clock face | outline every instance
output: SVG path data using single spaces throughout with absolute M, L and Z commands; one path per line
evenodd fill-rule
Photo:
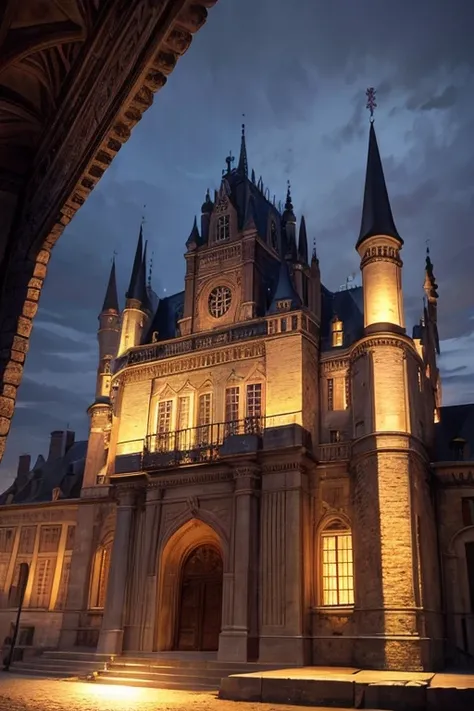
M 217 286 L 210 292 L 208 305 L 209 307 L 209 313 L 215 318 L 220 318 L 229 310 L 232 298 L 232 293 L 229 287 L 225 286 Z

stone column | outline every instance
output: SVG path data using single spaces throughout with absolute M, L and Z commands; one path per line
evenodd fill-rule
M 258 508 L 257 485 L 259 481 L 259 468 L 253 464 L 243 464 L 234 470 L 235 489 L 234 498 L 234 559 L 233 592 L 231 596 L 230 617 L 230 625 L 226 625 L 220 636 L 218 658 L 224 661 L 246 662 L 250 660 L 256 660 L 258 656 L 258 519 Z
M 129 562 L 130 538 L 132 530 L 132 522 L 136 491 L 132 488 L 118 489 L 118 501 L 116 525 L 108 583 L 106 601 L 102 625 L 97 649 L 97 653 L 114 655 L 122 652 L 123 632 L 123 623 Z
M 159 571 L 157 557 L 161 518 L 163 489 L 153 483 L 147 488 L 146 497 L 144 552 L 143 562 L 144 570 L 144 585 L 142 603 L 141 650 L 149 652 L 153 652 L 154 646 L 156 615 L 156 602 Z

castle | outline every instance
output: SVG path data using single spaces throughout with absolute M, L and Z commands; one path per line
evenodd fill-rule
M 87 647 L 112 656 L 127 651 L 150 653 L 166 650 L 215 651 L 219 660 L 400 669 L 433 669 L 470 659 L 474 652 L 474 426 L 474 406 L 442 407 L 438 366 L 437 286 L 429 253 L 426 259 L 423 315 L 410 338 L 405 329 L 401 255 L 403 243 L 392 214 L 373 122 L 371 121 L 361 227 L 354 245 L 360 257 L 362 286 L 331 293 L 322 283 L 316 251 L 310 254 L 304 217 L 297 223 L 289 187 L 284 209 L 279 209 L 248 167 L 244 130 L 236 169 L 230 156 L 217 193 L 206 197 L 186 243 L 184 291 L 159 300 L 146 279 L 146 245 L 140 232 L 124 309 L 120 311 L 113 265 L 99 322 L 99 364 L 88 441 L 75 443 L 72 432 L 52 432 L 50 454 L 31 469 L 29 457 L 21 457 L 16 481 L 0 498 L 0 635 L 7 635 L 15 616 L 15 593 L 20 562 L 31 565 L 22 620 L 24 646 L 70 649 Z

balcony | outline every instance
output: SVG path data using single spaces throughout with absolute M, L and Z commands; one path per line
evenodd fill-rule
M 301 426 L 301 412 L 262 417 L 251 417 L 231 422 L 209 424 L 177 431 L 149 435 L 143 440 L 119 443 L 115 463 L 115 473 L 123 473 L 144 470 L 157 470 L 196 465 L 218 461 L 228 457 L 245 454 L 254 454 L 262 449 L 267 451 L 291 447 L 304 447 L 311 450 L 310 434 Z
M 350 458 L 350 442 L 337 442 L 335 443 L 330 443 L 319 445 L 318 461 L 323 462 L 348 461 Z

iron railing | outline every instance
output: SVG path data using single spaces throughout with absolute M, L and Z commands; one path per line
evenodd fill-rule
M 261 448 L 263 437 L 266 431 L 282 427 L 301 424 L 301 413 L 294 412 L 281 415 L 248 417 L 239 420 L 217 423 L 204 424 L 199 426 L 175 431 L 152 434 L 146 438 L 143 453 L 143 468 L 160 468 L 215 461 L 226 455 L 255 451 Z

